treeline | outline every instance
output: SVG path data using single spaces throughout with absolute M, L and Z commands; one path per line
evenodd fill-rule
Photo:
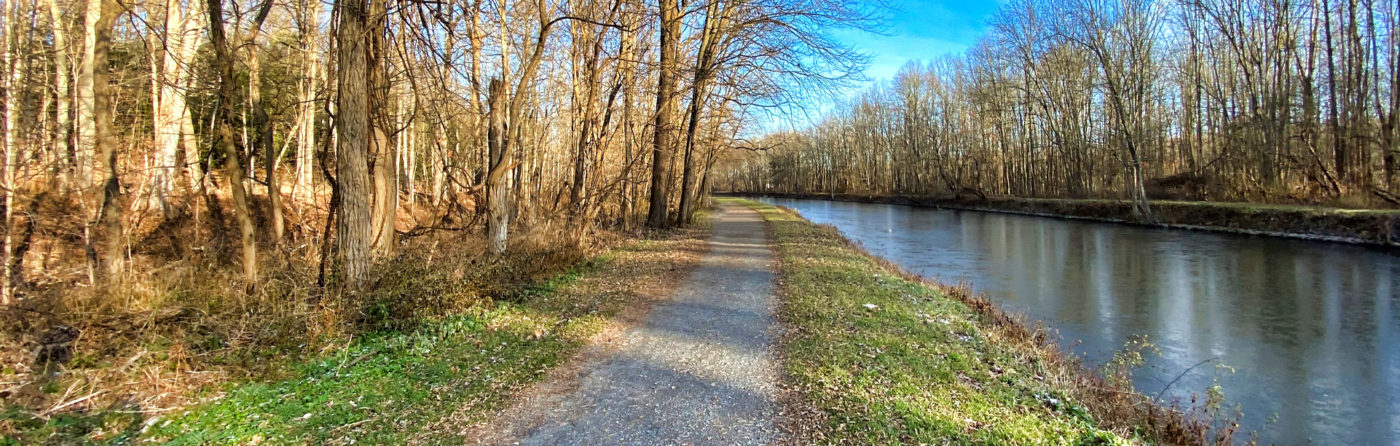
M 50 283 L 101 282 L 155 267 L 149 241 L 169 238 L 188 254 L 240 265 L 246 286 L 255 286 L 267 257 L 320 263 L 352 287 L 364 280 L 377 260 L 392 257 L 397 238 L 434 231 L 489 234 L 491 252 L 504 252 L 513 233 L 556 224 L 585 235 L 591 227 L 686 224 L 710 185 L 710 167 L 753 109 L 791 103 L 794 94 L 826 88 L 860 70 L 863 58 L 828 36 L 833 29 L 868 26 L 872 17 L 867 6 L 827 0 L 549 0 L 436 2 L 405 0 L 337 0 L 330 4 L 308 0 L 15 0 L 4 2 L 3 27 L 3 222 L 4 303 L 9 303 L 40 277 Z
M 893 80 L 877 84 L 808 129 L 774 136 L 768 149 L 725 164 L 720 189 L 746 192 L 992 195 L 1025 197 L 1132 198 L 1137 211 L 1152 217 L 1148 198 L 1395 206 L 1400 155 L 1400 14 L 1396 2 L 1367 0 L 1013 0 L 990 20 L 988 35 L 965 54 L 905 66 Z

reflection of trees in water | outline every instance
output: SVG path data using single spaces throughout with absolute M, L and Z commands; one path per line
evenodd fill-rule
M 1058 331 L 1062 344 L 1094 364 L 1103 364 L 1131 335 L 1144 335 L 1162 351 L 1160 356 L 1149 355 L 1133 381 L 1144 391 L 1155 393 L 1195 364 L 1217 356 L 1220 361 L 1192 369 L 1168 390 L 1166 399 L 1201 394 L 1219 377 L 1228 404 L 1241 404 L 1247 429 L 1262 428 L 1275 413 L 1279 421 L 1267 427 L 1264 439 L 1313 438 L 1320 442 L 1395 438 L 1389 418 L 1400 409 L 1400 349 L 1395 349 L 1400 318 L 1400 257 L 1368 248 L 1305 241 L 1157 229 L 980 212 L 932 210 L 890 205 L 778 200 L 816 222 L 831 224 L 871 251 L 921 275 L 946 281 L 964 280 L 1013 311 L 1022 312 Z M 1235 373 L 1221 372 L 1217 365 L 1233 366 Z

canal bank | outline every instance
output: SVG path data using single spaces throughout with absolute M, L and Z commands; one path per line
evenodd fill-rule
M 1136 352 L 1127 351 L 1101 375 L 1084 368 L 1075 357 L 1061 353 L 1040 328 L 1020 322 L 987 300 L 959 288 L 926 281 L 860 249 L 831 227 L 814 224 L 793 212 L 746 200 L 742 203 L 760 212 L 769 224 L 778 257 L 779 317 L 785 328 L 781 341 L 788 416 L 782 422 L 790 444 L 1127 444 L 1212 444 L 1217 433 L 1227 435 L 1234 430 L 1212 431 L 1207 427 L 1214 413 L 1198 412 L 1204 418 L 1189 418 L 1153 402 L 1151 398 L 1132 389 L 1126 374 L 1139 359 Z
M 1133 215 L 1131 203 L 1125 200 L 1091 199 L 1051 199 L 965 196 L 961 197 L 931 197 L 890 195 L 792 193 L 716 193 L 721 196 L 767 196 L 779 198 L 810 199 L 879 204 L 889 204 L 952 210 L 968 210 L 1105 222 L 1165 228 L 1269 236 L 1400 248 L 1400 210 L 1364 210 L 1283 205 L 1170 201 L 1152 201 L 1152 207 L 1158 221 L 1145 221 Z
M 871 254 L 935 282 L 966 285 L 1004 309 L 1044 325 L 1060 348 L 1095 366 L 1109 363 L 1125 344 L 1142 338 L 1154 347 L 1143 353 L 1144 364 L 1132 374 L 1135 387 L 1163 401 L 1202 399 L 1222 392 L 1227 410 L 1241 409 L 1243 431 L 1260 431 L 1261 444 L 1398 444 L 1400 429 L 1400 350 L 1393 348 L 1400 335 L 1400 252 L 1354 245 L 1209 232 L 1199 232 L 1009 214 L 820 200 L 762 199 L 798 211 L 807 221 L 830 226 Z

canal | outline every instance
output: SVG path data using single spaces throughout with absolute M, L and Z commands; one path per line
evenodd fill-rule
M 1186 401 L 1218 382 L 1229 406 L 1240 406 L 1244 431 L 1259 431 L 1265 444 L 1400 444 L 1400 255 L 1375 248 L 1320 242 L 1165 229 L 1006 214 L 816 200 L 762 199 L 794 209 L 813 222 L 832 225 L 873 254 L 889 260 L 914 273 L 946 283 L 964 282 L 1009 310 L 1056 330 L 1060 344 L 1092 365 L 1102 365 L 1134 335 L 1145 336 L 1161 353 L 1147 353 L 1147 364 L 1133 375 L 1136 387 L 1145 394 Z

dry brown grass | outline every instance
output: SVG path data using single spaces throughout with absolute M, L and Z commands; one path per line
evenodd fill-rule
M 101 409 L 160 414 L 200 401 L 202 391 L 233 380 L 276 378 L 297 360 L 343 347 L 365 330 L 405 329 L 423 320 L 453 314 L 489 299 L 508 299 L 528 285 L 559 272 L 625 239 L 621 233 L 590 230 L 586 235 L 545 223 L 526 233 L 514 234 L 509 256 L 485 256 L 485 241 L 474 231 L 420 231 L 402 241 L 396 257 L 379 262 L 374 279 L 364 292 L 349 294 L 318 286 L 318 254 L 325 210 L 308 205 L 288 214 L 289 237 L 275 249 L 263 241 L 259 281 L 251 287 L 242 282 L 239 267 L 228 260 L 236 257 L 219 229 L 233 226 L 198 209 L 185 209 L 167 220 L 138 212 L 127 215 L 130 271 L 96 286 L 88 285 L 83 249 L 81 203 L 68 196 L 43 202 L 26 268 L 28 283 L 18 304 L 0 309 L 0 408 L 43 419 L 64 413 L 79 413 Z M 0 436 L 14 432 L 14 422 L 0 416 Z

